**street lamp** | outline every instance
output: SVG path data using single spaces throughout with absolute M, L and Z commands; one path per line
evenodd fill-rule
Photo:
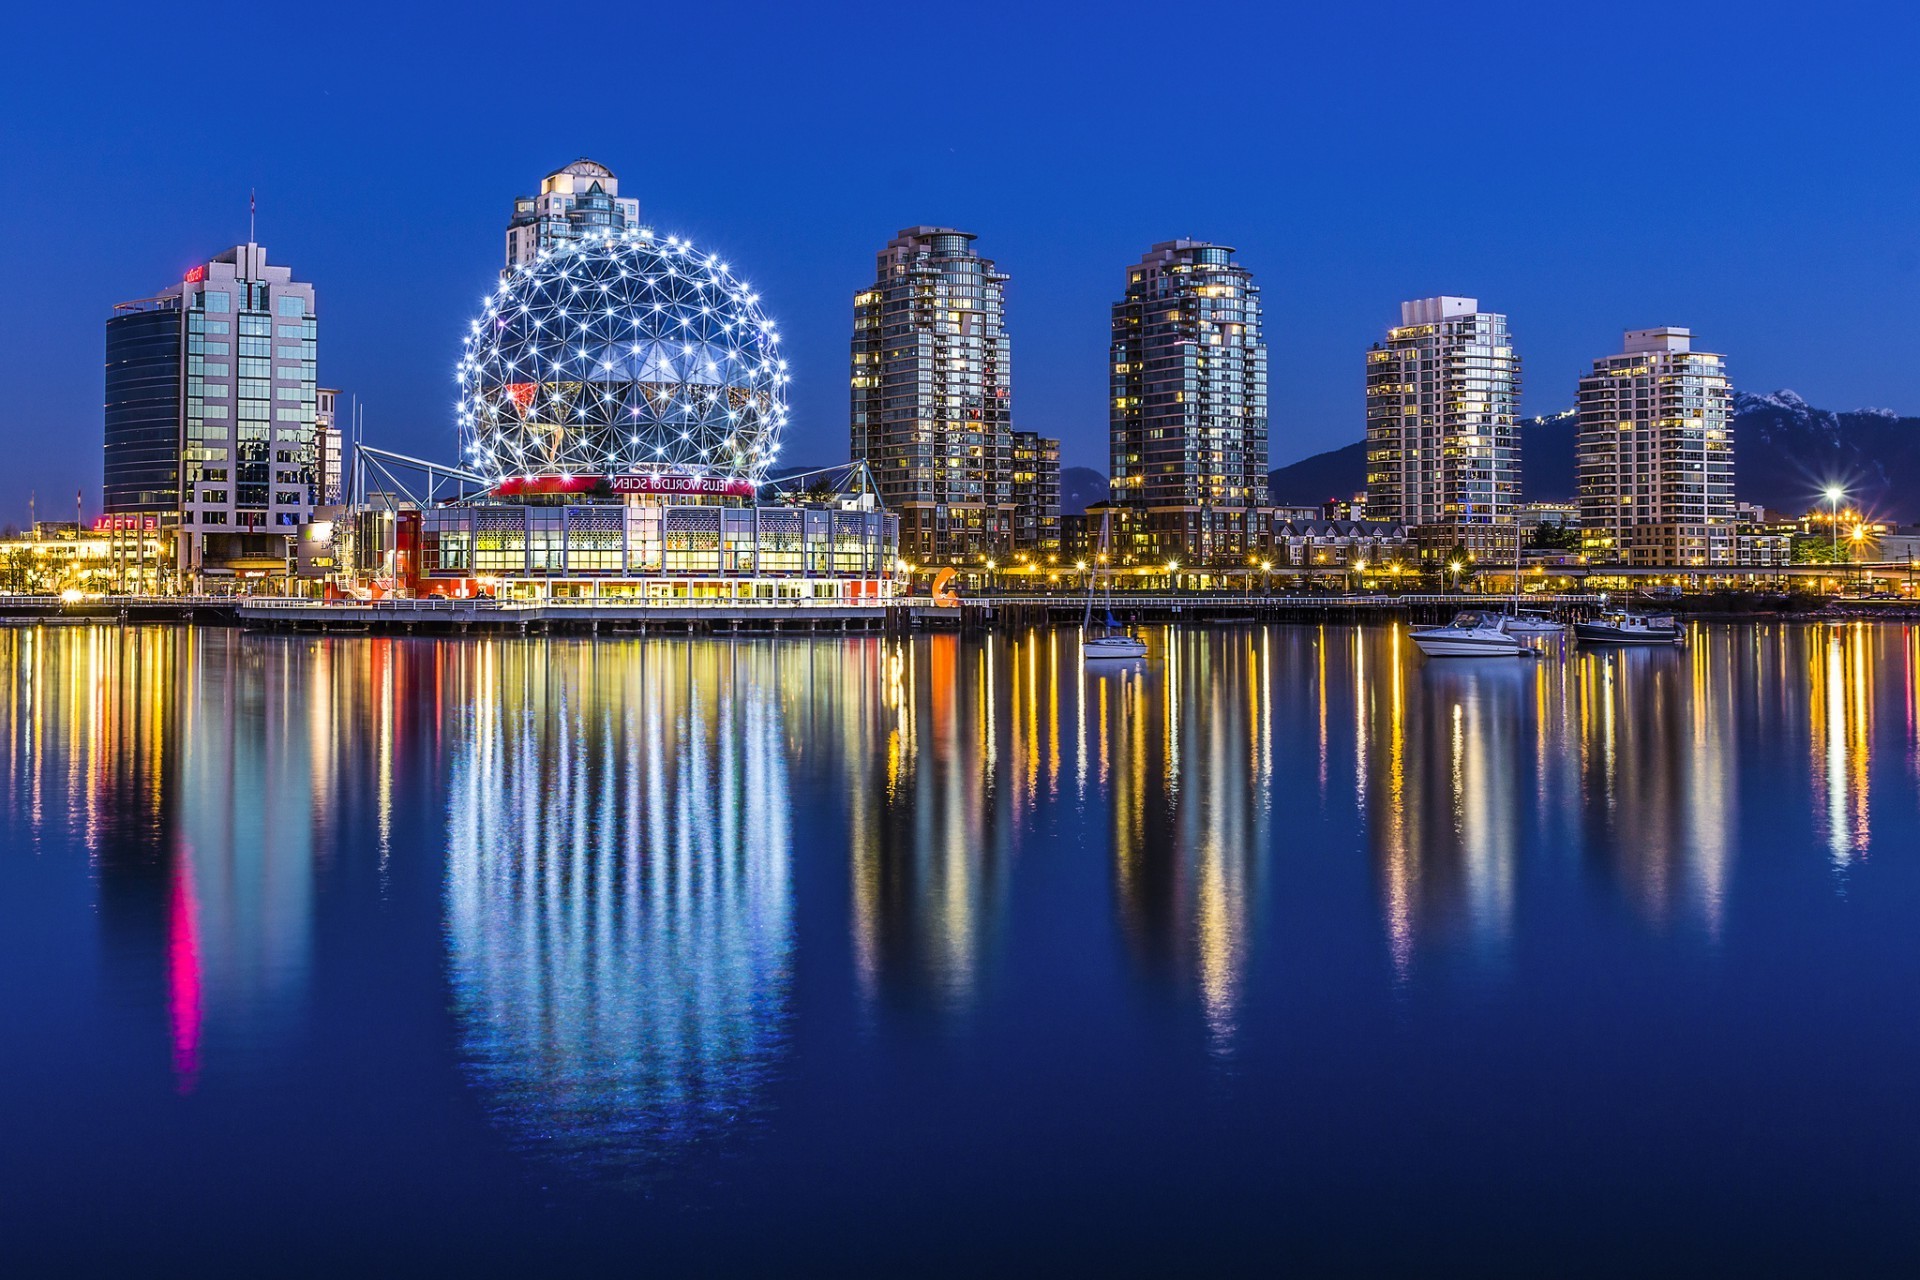
M 1450 562 L 1448 567 L 1454 578 L 1454 586 L 1456 591 L 1459 591 L 1460 577 L 1463 566 L 1462 562 L 1456 560 Z
M 1838 537 L 1839 503 L 1845 495 L 1844 489 L 1838 485 L 1829 485 L 1825 490 L 1825 496 L 1830 506 L 1830 521 L 1832 528 L 1833 550 L 1832 559 L 1837 561 Z
M 1364 575 L 1369 563 L 1363 558 L 1353 562 L 1352 566 L 1354 574 L 1353 581 L 1353 589 L 1364 591 Z

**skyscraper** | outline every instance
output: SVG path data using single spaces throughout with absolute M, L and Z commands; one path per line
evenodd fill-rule
M 616 233 L 641 224 L 638 199 L 618 197 L 618 179 L 607 167 L 584 157 L 553 172 L 543 179 L 538 195 L 517 198 L 506 236 L 506 261 L 509 269 L 533 262 L 543 250 L 596 233 Z
M 1735 524 L 1730 388 L 1723 355 L 1692 351 L 1690 329 L 1669 327 L 1626 331 L 1622 354 L 1595 360 L 1591 374 L 1579 380 L 1577 460 L 1584 550 L 1596 561 L 1651 565 L 1725 565 L 1733 563 Z
M 1201 241 L 1175 240 L 1156 244 L 1129 270 L 1124 297 L 1112 307 L 1110 438 L 1112 497 L 1127 510 L 1125 546 L 1119 550 L 1120 563 L 1166 560 L 1237 565 L 1255 540 L 1256 512 L 1268 506 L 1267 354 L 1262 331 L 1258 288 L 1249 270 L 1233 262 L 1233 248 Z
M 1401 323 L 1367 353 L 1367 511 L 1369 518 L 1406 524 L 1424 556 L 1443 556 L 1460 544 L 1476 557 L 1509 556 L 1513 553 L 1513 513 L 1520 500 L 1520 443 L 1516 424 L 1520 362 L 1512 347 L 1505 315 L 1480 310 L 1476 299 L 1444 296 L 1401 303 Z
M 276 573 L 286 564 L 286 539 L 311 513 L 316 489 L 315 448 L 317 322 L 312 285 L 293 280 L 289 267 L 268 265 L 264 247 L 240 245 L 186 272 L 183 281 L 150 298 L 121 305 L 107 321 L 104 505 L 107 512 L 154 512 L 171 517 L 177 529 L 175 570 L 185 578 Z
M 947 227 L 919 226 L 903 229 L 878 256 L 875 284 L 855 296 L 852 359 L 851 457 L 868 462 L 884 503 L 901 518 L 901 556 L 919 564 L 976 568 L 1011 551 L 1014 500 L 1011 473 L 1009 342 L 1004 326 L 1004 275 L 973 249 L 974 235 Z

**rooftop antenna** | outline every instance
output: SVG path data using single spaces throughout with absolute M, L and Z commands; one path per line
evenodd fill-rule
M 255 228 L 257 208 L 257 196 L 254 189 L 250 189 L 249 198 L 249 244 L 255 244 Z

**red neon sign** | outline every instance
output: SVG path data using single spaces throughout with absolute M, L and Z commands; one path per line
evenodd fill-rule
M 682 494 L 711 496 L 750 497 L 756 492 L 753 482 L 739 478 L 705 477 L 665 474 L 624 474 L 609 477 L 609 486 L 614 493 L 647 494 Z
M 189 269 L 183 277 L 183 281 L 187 283 L 203 282 L 206 276 L 206 268 L 203 264 Z
M 609 477 L 595 476 L 545 476 L 511 477 L 494 486 L 493 495 L 503 497 L 543 494 L 568 494 L 610 491 L 616 494 L 629 494 L 750 497 L 757 491 L 752 481 L 736 478 L 674 474 L 621 474 Z

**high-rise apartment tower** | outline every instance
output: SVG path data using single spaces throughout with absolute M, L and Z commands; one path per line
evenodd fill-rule
M 517 198 L 506 236 L 506 262 L 509 269 L 533 262 L 541 252 L 595 233 L 614 234 L 641 225 L 638 199 L 618 197 L 618 179 L 607 167 L 584 157 L 553 172 L 543 179 L 538 195 Z
M 1594 361 L 1593 371 L 1579 382 L 1577 459 L 1583 547 L 1592 560 L 1640 565 L 1725 565 L 1733 563 L 1737 513 L 1734 504 L 1731 394 L 1723 355 L 1692 351 L 1690 329 L 1666 327 L 1626 331 L 1622 353 Z
M 1004 274 L 973 248 L 974 235 L 946 227 L 920 226 L 903 229 L 878 255 L 875 283 L 855 296 L 852 354 L 851 457 L 868 462 L 885 505 L 900 516 L 900 555 L 914 564 L 977 567 L 1011 552 L 1014 503 L 1008 334 L 1004 326 Z
M 1514 512 L 1521 498 L 1520 443 L 1516 422 L 1521 364 L 1513 348 L 1505 315 L 1481 310 L 1476 299 L 1444 296 L 1401 303 L 1401 323 L 1368 351 L 1366 362 L 1367 450 L 1366 510 L 1369 518 L 1405 524 L 1425 555 L 1442 555 L 1462 544 L 1475 556 L 1511 556 Z
M 1267 504 L 1268 441 L 1266 348 L 1262 337 L 1259 292 L 1248 269 L 1233 262 L 1232 247 L 1177 239 L 1158 244 L 1129 269 L 1125 294 L 1112 308 L 1110 447 L 1113 497 L 1122 504 L 1145 508 L 1253 507 Z

